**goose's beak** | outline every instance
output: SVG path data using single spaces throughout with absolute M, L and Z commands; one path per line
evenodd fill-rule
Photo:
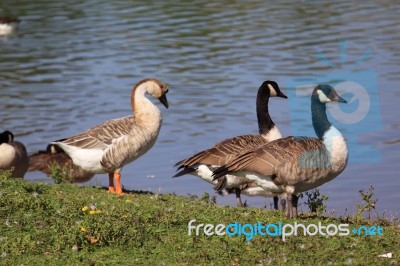
M 333 100 L 334 101 L 342 102 L 343 103 L 347 103 L 347 100 L 346 100 L 341 97 L 337 95 Z
M 169 105 L 168 106 L 168 101 L 166 95 L 167 94 L 163 94 L 162 96 L 157 99 L 168 109 Z
M 277 97 L 279 97 L 287 99 L 288 97 L 280 91 L 279 92 L 278 94 L 277 92 Z

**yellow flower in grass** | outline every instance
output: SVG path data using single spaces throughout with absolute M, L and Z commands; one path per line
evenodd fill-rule
M 90 216 L 91 215 L 103 213 L 102 212 L 101 210 L 92 210 L 90 211 L 89 212 Z
M 128 200 L 127 198 L 125 202 L 127 203 L 131 203 L 133 201 L 129 199 Z
M 82 207 L 81 211 L 82 210 L 84 212 L 88 210 L 88 208 L 89 207 L 86 206 Z
M 81 227 L 80 230 L 82 232 L 87 232 L 86 228 L 85 227 Z

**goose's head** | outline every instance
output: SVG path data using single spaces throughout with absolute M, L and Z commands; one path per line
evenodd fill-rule
M 317 101 L 321 103 L 326 103 L 334 101 L 340 102 L 347 103 L 347 101 L 338 95 L 334 88 L 328 85 L 318 85 L 314 90 L 312 95 L 313 101 Z
M 58 146 L 54 144 L 48 144 L 46 149 L 47 153 L 52 154 L 63 153 L 64 151 Z
M 7 130 L 5 131 L 0 134 L 0 144 L 5 143 L 12 143 L 14 139 L 14 134 Z
M 275 97 L 288 98 L 280 89 L 277 83 L 274 81 L 267 80 L 266 82 L 265 80 L 261 86 L 262 89 L 268 90 L 270 98 L 271 97 Z
M 142 80 L 134 87 L 139 87 L 143 86 L 146 88 L 146 92 L 152 96 L 153 97 L 157 99 L 167 108 L 169 107 L 167 99 L 166 94 L 168 91 L 168 86 L 164 83 L 154 78 L 150 78 Z

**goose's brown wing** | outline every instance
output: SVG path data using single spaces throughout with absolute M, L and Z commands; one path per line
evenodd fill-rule
M 225 164 L 235 158 L 241 154 L 268 142 L 265 139 L 258 135 L 241 135 L 233 138 L 227 139 L 217 144 L 213 147 L 195 154 L 192 156 L 177 163 L 175 166 L 181 166 L 177 169 L 185 168 L 174 176 L 179 176 L 195 170 L 192 167 L 198 164 L 213 165 L 219 166 Z
M 296 171 L 296 169 L 318 167 L 315 163 L 316 159 L 322 156 L 326 156 L 327 153 L 322 141 L 317 138 L 299 137 L 288 137 L 276 140 L 263 145 L 254 150 L 241 155 L 223 166 L 214 171 L 214 177 L 218 178 L 232 172 L 238 172 L 242 171 L 251 172 L 266 176 L 275 176 L 280 169 L 291 166 L 291 171 Z
M 104 150 L 115 140 L 122 137 L 126 136 L 132 132 L 132 126 L 135 122 L 135 117 L 133 115 L 125 117 L 109 120 L 92 128 L 88 130 L 83 133 L 73 136 L 61 141 L 66 144 L 84 149 L 100 149 Z
M 255 135 L 242 135 L 233 138 L 227 139 L 217 144 L 213 147 L 209 149 L 200 152 L 188 158 L 177 163 L 176 166 L 181 165 L 188 166 L 192 166 L 196 164 L 200 163 L 208 165 L 222 165 L 226 163 L 240 154 L 249 150 L 252 148 L 257 147 L 267 142 L 261 136 Z

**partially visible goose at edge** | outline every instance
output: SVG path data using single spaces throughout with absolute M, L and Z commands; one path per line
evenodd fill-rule
M 297 217 L 297 206 L 298 198 L 296 194 L 318 187 L 327 182 L 333 179 L 341 173 L 347 165 L 348 157 L 348 150 L 346 142 L 342 134 L 328 121 L 326 113 L 326 103 L 334 101 L 346 103 L 348 102 L 340 97 L 334 89 L 328 85 L 318 85 L 313 91 L 311 98 L 312 121 L 314 129 L 318 138 L 306 137 L 288 137 L 276 140 L 242 155 L 214 171 L 213 175 L 215 179 L 222 177 L 227 174 L 236 174 L 245 176 L 248 180 L 254 182 L 269 192 L 286 194 L 288 198 L 288 208 L 287 217 L 292 218 Z
M 52 167 L 55 166 L 59 168 L 59 169 L 68 181 L 74 183 L 79 183 L 89 181 L 94 175 L 94 173 L 88 172 L 80 167 L 73 164 L 72 159 L 61 149 L 57 146 L 53 144 L 48 144 L 46 151 L 39 151 L 36 153 L 29 156 L 29 166 L 28 171 L 40 171 L 48 175 L 52 174 Z
M 242 135 L 227 139 L 217 144 L 212 148 L 199 152 L 188 158 L 178 162 L 174 166 L 179 166 L 178 170 L 182 169 L 173 177 L 178 177 L 187 174 L 195 175 L 208 182 L 215 185 L 215 189 L 221 193 L 224 187 L 229 194 L 232 190 L 236 193 L 237 206 L 243 206 L 241 199 L 241 193 L 251 196 L 266 196 L 271 197 L 275 195 L 259 189 L 251 189 L 246 185 L 246 189 L 240 190 L 241 186 L 248 183 L 244 178 L 239 176 L 229 175 L 218 181 L 213 181 L 212 175 L 212 171 L 218 167 L 227 163 L 242 153 L 246 152 L 256 147 L 282 137 L 281 133 L 272 120 L 269 114 L 268 107 L 269 97 L 277 97 L 288 98 L 281 91 L 277 83 L 273 81 L 264 81 L 258 90 L 256 101 L 256 109 L 259 131 L 259 135 Z M 277 198 L 274 198 L 274 203 L 276 209 L 277 207 Z
M 122 167 L 138 158 L 148 151 L 156 142 L 162 122 L 162 117 L 161 112 L 144 94 L 148 94 L 157 99 L 168 109 L 168 102 L 166 96 L 168 89 L 167 85 L 156 79 L 151 78 L 142 80 L 135 85 L 131 94 L 131 106 L 134 114 L 125 117 L 109 120 L 90 129 L 80 134 L 65 139 L 60 141 L 56 141 L 51 143 L 57 145 L 69 155 L 75 164 L 81 167 L 86 171 L 93 173 L 109 173 L 109 193 L 123 194 L 120 181 Z
M 29 160 L 26 150 L 25 146 L 21 143 L 17 141 L 14 141 L 14 136 L 12 132 L 7 130 L 0 134 L 0 169 L 5 170 L 12 170 L 11 173 L 12 177 L 23 178 L 28 168 Z
M 14 32 L 17 28 L 20 21 L 18 18 L 14 17 L 0 17 L 0 36 L 3 35 L 8 35 Z

